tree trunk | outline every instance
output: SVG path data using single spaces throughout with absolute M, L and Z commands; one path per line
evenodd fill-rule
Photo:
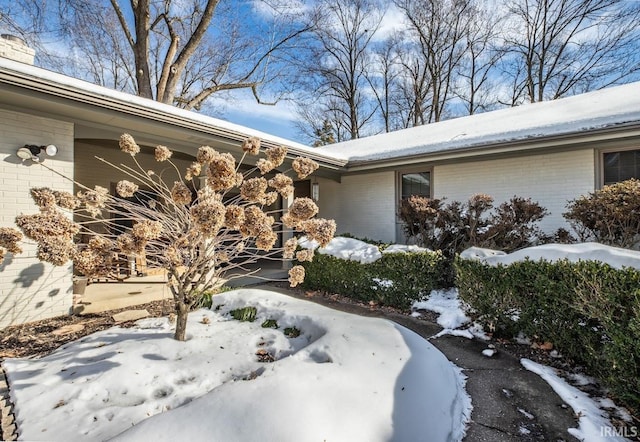
M 181 302 L 177 302 L 176 305 L 176 312 L 177 316 L 176 321 L 176 327 L 175 332 L 174 339 L 180 341 L 186 341 L 186 332 L 187 320 L 189 311 L 188 306 Z

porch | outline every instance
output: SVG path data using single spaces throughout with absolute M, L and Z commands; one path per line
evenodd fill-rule
M 166 272 L 147 276 L 132 276 L 124 280 L 103 282 L 95 282 L 88 284 L 83 295 L 74 306 L 73 312 L 81 315 L 136 306 L 155 301 L 167 300 L 169 303 L 172 299 L 172 295 L 167 283 Z M 283 262 L 275 260 L 264 260 L 252 265 L 247 275 L 229 280 L 223 280 L 222 285 L 235 288 L 261 284 L 265 282 L 286 279 L 288 270 L 283 268 Z

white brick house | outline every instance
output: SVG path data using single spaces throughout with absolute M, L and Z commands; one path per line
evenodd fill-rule
M 549 234 L 560 227 L 569 228 L 562 215 L 568 201 L 604 185 L 634 177 L 640 179 L 640 81 L 555 101 L 524 105 L 339 143 L 319 148 L 319 152 L 344 160 L 339 184 L 321 182 L 321 186 L 330 189 L 330 196 L 324 199 L 325 192 L 321 192 L 321 210 L 328 210 L 336 220 L 340 231 L 390 242 L 402 242 L 402 235 L 395 215 L 400 198 L 413 194 L 462 201 L 477 193 L 490 194 L 498 205 L 514 196 L 530 198 L 547 208 L 550 213 L 540 225 Z
M 16 215 L 37 210 L 28 194 L 31 186 L 48 186 L 73 192 L 73 186 L 56 175 L 15 156 L 18 149 L 25 145 L 56 145 L 59 151 L 55 157 L 44 157 L 48 166 L 86 183 L 106 187 L 121 178 L 95 165 L 94 155 L 108 156 L 117 151 L 117 140 L 123 132 L 131 133 L 144 148 L 164 144 L 176 151 L 177 161 L 191 162 L 198 147 L 205 144 L 238 155 L 241 142 L 248 136 L 260 136 L 264 146 L 287 145 L 290 159 L 301 154 L 319 161 L 321 168 L 312 180 L 320 184 L 320 216 L 337 220 L 339 232 L 391 242 L 403 241 L 396 215 L 398 200 L 412 193 L 463 201 L 476 192 L 492 195 L 498 203 L 516 195 L 537 200 L 551 212 L 542 225 L 548 232 L 565 225 L 562 215 L 567 201 L 609 182 L 640 175 L 640 82 L 570 98 L 501 110 L 332 145 L 316 149 L 233 124 L 94 85 L 0 57 L 0 226 L 13 226 Z M 9 255 L 0 268 L 0 327 L 68 313 L 72 304 L 72 267 L 54 268 L 35 259 L 33 248 L 27 245 L 22 255 Z M 309 181 L 301 184 L 300 191 L 309 193 Z
M 251 136 L 260 137 L 264 147 L 284 145 L 289 149 L 288 169 L 292 158 L 301 155 L 313 158 L 323 166 L 319 175 L 332 180 L 339 180 L 338 170 L 344 161 L 325 156 L 309 147 L 250 129 L 127 94 L 100 87 L 5 58 L 0 58 L 0 227 L 15 227 L 15 217 L 21 213 L 30 214 L 38 211 L 30 196 L 31 187 L 46 187 L 74 192 L 72 183 L 28 160 L 23 162 L 15 153 L 25 145 L 45 146 L 54 143 L 58 148 L 57 156 L 49 157 L 43 153 L 44 164 L 84 184 L 109 188 L 123 177 L 95 159 L 96 155 L 120 162 L 118 140 L 122 133 L 131 133 L 144 150 L 138 159 L 143 164 L 153 162 L 152 148 L 159 144 L 168 145 L 174 152 L 173 161 L 184 168 L 194 160 L 198 147 L 208 145 L 220 151 L 240 155 L 242 141 Z M 24 253 L 14 256 L 9 252 L 0 267 L 0 328 L 12 325 L 70 313 L 73 301 L 72 284 L 73 266 L 56 267 L 42 263 L 35 257 L 35 246 L 24 242 Z

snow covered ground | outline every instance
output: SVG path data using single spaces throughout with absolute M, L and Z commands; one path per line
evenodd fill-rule
M 464 389 L 465 377 L 435 347 L 409 330 L 385 320 L 355 316 L 273 292 L 247 289 L 228 292 L 214 297 L 214 309 L 194 311 L 189 318 L 187 342 L 172 340 L 172 327 L 167 318 L 140 320 L 134 328 L 111 328 L 66 345 L 43 359 L 7 359 L 5 363 L 21 436 L 25 440 L 109 440 L 174 440 L 352 441 L 418 440 L 428 434 L 432 441 L 462 440 L 472 405 Z M 230 317 L 230 310 L 253 305 L 258 313 L 255 322 L 241 322 Z M 266 319 L 276 320 L 279 329 L 261 327 Z M 296 327 L 301 335 L 286 337 L 285 330 Z
M 111 328 L 66 345 L 43 359 L 10 359 L 4 360 L 22 440 L 168 440 L 355 441 L 420 440 L 428 433 L 430 441 L 461 440 L 472 409 L 470 399 L 464 390 L 465 376 L 433 346 L 405 328 L 384 320 L 354 316 L 269 291 L 244 289 L 215 296 L 213 309 L 194 312 L 189 317 L 187 342 L 174 342 L 172 327 L 167 318 L 140 320 L 134 328 Z M 610 425 L 604 408 L 616 408 L 609 400 L 594 400 L 569 384 L 553 369 L 522 359 L 522 365 L 545 379 L 579 416 L 579 427 L 568 430 L 577 437 L 587 441 L 624 440 Z M 465 252 L 465 257 L 507 264 L 523 259 L 597 259 L 615 266 L 640 267 L 640 253 L 593 244 L 540 246 L 511 254 L 476 248 Z M 483 335 L 469 320 L 455 290 L 434 291 L 413 308 L 437 311 L 443 333 L 475 338 Z M 318 252 L 367 263 L 379 258 L 377 247 L 344 237 Z M 229 311 L 246 306 L 257 307 L 257 320 L 243 323 L 231 318 Z M 278 329 L 261 327 L 268 318 L 277 322 Z M 391 246 L 391 252 L 411 252 L 417 249 Z M 300 336 L 284 334 L 294 328 L 300 331 Z M 484 350 L 485 356 L 492 357 L 495 351 Z

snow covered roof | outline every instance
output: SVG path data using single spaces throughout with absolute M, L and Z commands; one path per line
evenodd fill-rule
M 640 123 L 640 82 L 628 84 L 552 101 L 534 103 L 453 119 L 431 124 L 324 146 L 318 149 L 322 153 L 346 160 L 350 163 L 380 161 L 418 155 L 435 155 L 447 152 L 480 149 L 501 144 L 510 143 L 589 132 Z
M 611 136 L 611 131 L 631 128 L 640 137 L 640 82 L 633 83 L 557 100 L 523 105 L 450 120 L 315 148 L 242 126 L 126 93 L 117 91 L 26 64 L 0 58 L 0 87 L 8 91 L 12 87 L 39 92 L 55 99 L 59 98 L 111 111 L 123 116 L 133 116 L 181 128 L 238 142 L 249 136 L 262 138 L 264 146 L 285 145 L 293 155 L 306 155 L 320 162 L 322 166 L 336 170 L 346 166 L 348 170 L 414 162 L 416 158 L 433 160 L 452 158 L 456 156 L 484 154 L 498 147 L 505 152 L 533 148 L 525 143 L 536 143 L 535 148 L 550 140 L 549 146 L 557 145 L 557 141 L 564 137 L 564 143 L 575 143 L 578 137 L 607 132 L 603 139 Z M 111 121 L 115 126 L 123 122 L 112 117 Z M 58 106 L 57 100 L 50 106 Z M 84 109 L 75 111 L 82 114 Z
M 181 127 L 188 127 L 202 132 L 238 141 L 253 136 L 259 137 L 265 145 L 284 145 L 294 154 L 303 154 L 320 161 L 325 160 L 328 164 L 339 165 L 345 163 L 332 155 L 326 156 L 314 148 L 286 139 L 222 120 L 127 93 L 100 86 L 41 68 L 0 57 L 0 88 L 18 87 L 22 90 L 29 90 L 46 94 L 54 98 L 61 98 L 121 113 L 125 115 L 137 116 Z

